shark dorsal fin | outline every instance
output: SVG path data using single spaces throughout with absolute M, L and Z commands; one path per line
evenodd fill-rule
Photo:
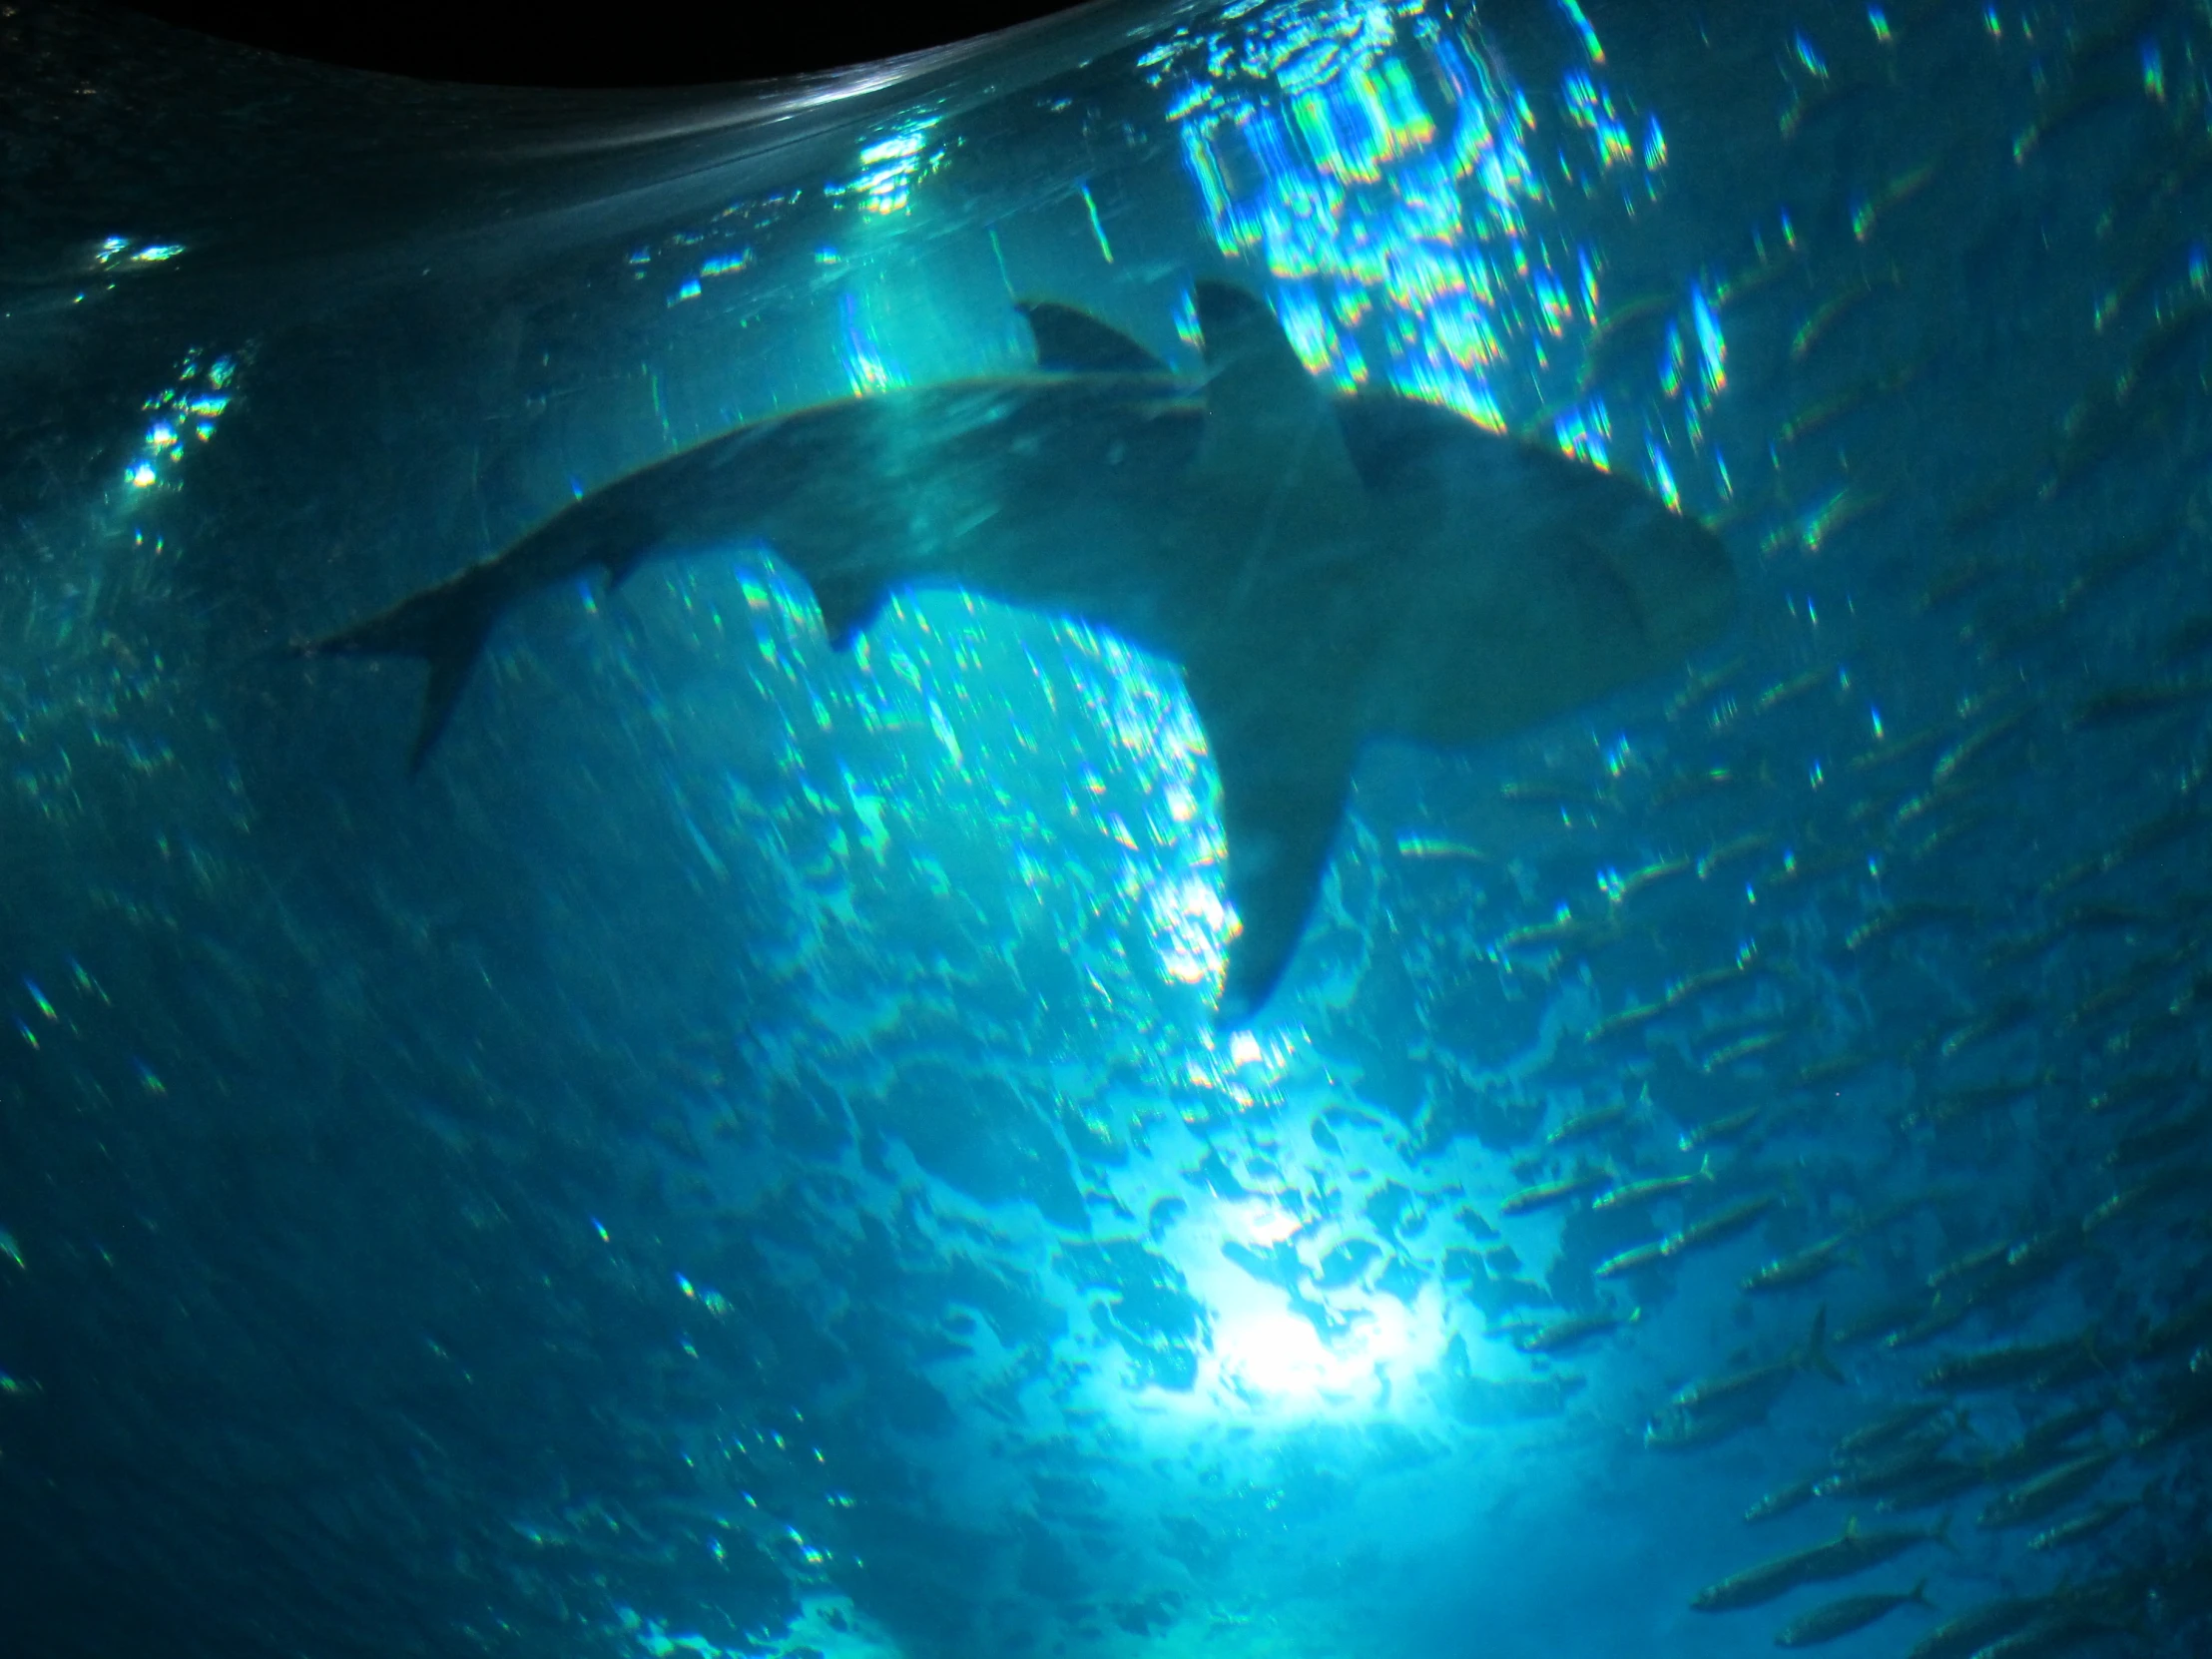
M 1081 309 L 1054 301 L 1017 302 L 1016 307 L 1027 320 L 1035 342 L 1037 367 L 1047 372 L 1168 374 L 1167 365 L 1135 340 Z

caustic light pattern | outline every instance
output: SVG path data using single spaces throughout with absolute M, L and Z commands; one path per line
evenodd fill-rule
M 2212 621 L 2204 593 L 2212 367 L 2212 26 L 2193 4 L 1613 8 L 1563 0 L 1519 8 L 1252 3 L 995 46 L 923 86 L 876 71 L 731 125 L 722 144 L 588 125 L 544 172 L 545 130 L 465 92 L 301 93 L 285 65 L 85 46 L 59 4 L 0 16 L 0 66 L 77 65 L 6 91 L 112 183 L 87 224 L 49 204 L 7 248 L 0 501 L 0 1524 L 7 1572 L 96 1651 L 398 1653 L 757 1656 L 1616 1654 L 2192 1655 L 2206 1650 L 2212 1132 L 2202 1005 L 2212 981 Z M 299 662 L 283 643 L 446 579 L 636 469 L 773 414 L 1036 367 L 1017 299 L 1077 305 L 1175 368 L 1177 408 L 1205 396 L 1194 282 L 1259 294 L 1318 383 L 1453 411 L 1716 525 L 1742 592 L 1727 638 L 1655 680 L 1485 747 L 1369 753 L 1290 975 L 1247 1029 L 1210 1019 L 1232 937 L 1217 768 L 1179 673 L 1120 638 L 954 591 L 898 594 L 838 653 L 794 555 L 746 542 L 560 584 L 502 620 L 431 765 L 403 779 L 421 668 Z M 449 217 L 411 229 L 403 168 L 360 196 L 319 165 L 280 224 L 244 217 L 306 156 L 353 156 L 363 135 L 419 159 Z M 178 168 L 152 115 L 181 86 L 238 125 Z

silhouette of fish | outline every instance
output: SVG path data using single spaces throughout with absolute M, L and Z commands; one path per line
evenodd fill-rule
M 1021 305 L 1037 344 L 1036 368 L 837 400 L 746 423 L 594 489 L 501 552 L 353 627 L 291 648 L 299 655 L 398 654 L 423 657 L 431 673 L 409 768 L 420 768 L 448 722 L 488 633 L 517 600 L 598 567 L 617 585 L 648 557 L 763 540 L 812 586 L 831 646 L 847 649 L 894 592 L 946 587 L 1086 623 L 1178 665 L 1220 776 L 1228 895 L 1238 918 L 1218 1014 L 1225 1024 L 1249 1020 L 1274 989 L 1297 944 L 1340 824 L 1359 750 L 1371 737 L 1462 746 L 1524 729 L 1672 665 L 1720 635 L 1734 606 L 1734 573 L 1719 538 L 1629 481 L 1493 432 L 1432 404 L 1383 393 L 1331 394 L 1308 374 L 1266 304 L 1236 285 L 1202 280 L 1195 290 L 1207 374 L 1180 380 L 1139 343 L 1079 309 L 1047 301 Z

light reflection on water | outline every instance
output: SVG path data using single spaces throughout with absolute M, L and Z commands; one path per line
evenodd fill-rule
M 0 1290 L 60 1284 L 45 1319 L 151 1286 L 132 1333 L 195 1309 L 181 1395 L 141 1384 L 179 1468 L 225 1467 L 248 1431 L 329 1433 L 317 1402 L 355 1386 L 387 1469 L 438 1468 L 387 1536 L 447 1536 L 498 1510 L 497 1571 L 407 1558 L 456 1598 L 493 1579 L 646 1651 L 928 1652 L 1163 1645 L 1408 1652 L 1478 1601 L 1498 1653 L 1560 1652 L 1559 1605 L 1592 1651 L 1765 1652 L 1773 1627 L 1691 1619 L 1688 1595 L 1770 1550 L 1738 1517 L 1936 1362 L 1870 1338 L 1702 1463 L 1627 1456 L 1671 1392 L 1791 1354 L 1811 1312 L 1738 1293 L 1761 1265 L 1848 1235 L 1819 1288 L 1841 1333 L 2094 1215 L 2096 1239 L 2053 1280 L 1936 1308 L 1976 1345 L 2098 1331 L 2132 1398 L 2126 1434 L 2172 1433 L 2183 1365 L 2132 1359 L 2135 1335 L 2193 1295 L 2195 1168 L 2154 1137 L 2195 1123 L 2204 940 L 2201 432 L 2203 18 L 2146 7 L 2079 93 L 2074 22 L 1810 8 L 1762 35 L 1727 154 L 1699 105 L 1722 94 L 1647 67 L 1651 41 L 1563 0 L 1549 34 L 1490 39 L 1466 16 L 1418 6 L 1271 5 L 1188 19 L 1015 98 L 870 109 L 831 164 L 668 222 L 620 224 L 597 252 L 448 318 L 423 298 L 386 334 L 344 310 L 163 342 L 75 456 L 30 443 L 1 581 L 11 1063 L 69 1107 L 12 1130 Z M 1225 270 L 1267 295 L 1306 366 L 1338 392 L 1397 390 L 1644 478 L 1674 508 L 1723 513 L 1750 592 L 1738 636 L 1670 682 L 1476 755 L 1373 757 L 1287 999 L 1250 1032 L 1205 1023 L 1229 934 L 1210 759 L 1172 669 L 1086 631 L 941 593 L 902 599 L 843 657 L 774 550 L 724 547 L 517 618 L 429 778 L 395 782 L 412 669 L 339 680 L 241 658 L 490 553 L 555 505 L 747 415 L 1020 365 L 1017 295 L 1084 302 L 1197 376 L 1190 276 Z M 330 1285 L 379 1283 L 321 1215 L 435 1292 L 348 1299 L 376 1336 L 277 1409 L 231 1385 L 312 1361 L 266 1333 L 190 1370 L 226 1310 L 330 1309 Z M 180 293 L 224 248 L 144 226 L 72 253 L 41 316 Z M 534 1424 L 531 1384 L 482 1407 L 505 1353 L 574 1385 L 573 1461 L 467 1460 L 479 1413 Z M 32 1365 L 0 1346 L 7 1410 L 135 1369 L 94 1323 Z M 1960 1513 L 1954 1599 L 2068 1572 Z M 1773 1191 L 1764 1230 L 1632 1280 L 1592 1272 Z M 1641 1220 L 1582 1203 L 1505 1216 L 1508 1194 L 1610 1177 L 1680 1182 Z M 1634 1325 L 1554 1362 L 1508 1341 L 1604 1309 Z M 1345 1512 L 1368 1489 L 1456 1529 L 1451 1549 Z M 2035 1390 L 1974 1405 L 1976 1455 L 2043 1415 Z M 2157 1506 L 2122 1523 L 2107 1567 L 2177 1548 Z M 1528 1527 L 1494 1472 L 1512 1458 L 1568 1521 Z M 1637 1107 L 1620 1132 L 1554 1149 L 1544 1137 L 1620 1099 Z M 73 1168 L 89 1142 L 106 1162 L 60 1206 L 19 1172 Z M 257 1178 L 312 1209 L 242 1249 L 236 1220 L 285 1213 Z M 1385 1584 L 1326 1577 L 1367 1548 L 1403 1568 Z M 373 1206 L 353 1182 L 430 1145 Z M 1841 1524 L 1818 1505 L 1789 1521 L 1788 1548 Z M 2108 186 L 2075 214 L 2063 168 Z M 803 1406 L 821 1436 L 763 1429 Z

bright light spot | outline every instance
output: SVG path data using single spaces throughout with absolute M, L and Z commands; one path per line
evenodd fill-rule
M 1609 169 L 1617 163 L 1632 158 L 1635 152 L 1626 128 L 1616 114 L 1610 95 L 1586 70 L 1570 71 L 1562 85 L 1568 119 L 1589 133 L 1597 150 L 1602 168 Z
M 1561 451 L 1602 471 L 1610 470 L 1610 417 L 1603 398 L 1593 398 L 1586 404 L 1567 411 L 1554 419 L 1554 437 Z
M 908 160 L 921 152 L 921 137 L 919 131 L 898 134 L 864 147 L 861 153 L 862 166 L 874 167 L 885 163 Z
M 854 295 L 848 292 L 843 297 L 840 307 L 843 339 L 841 343 L 849 384 L 855 397 L 889 390 L 903 381 L 884 364 L 872 326 Z
M 1600 64 L 1604 63 L 1604 50 L 1597 34 L 1577 0 L 1558 0 L 1559 8 L 1567 17 L 1579 35 L 1585 52 L 1592 63 Z
M 1078 187 L 1087 212 L 1091 230 L 1105 263 L 1113 264 L 1114 256 L 1094 198 L 1087 182 Z
M 1429 1291 L 1411 1309 L 1389 1295 L 1379 1296 L 1359 1309 L 1348 1328 L 1325 1341 L 1313 1321 L 1282 1306 L 1251 1305 L 1216 1313 L 1213 1348 L 1202 1364 L 1194 1396 L 1219 1411 L 1304 1419 L 1322 1415 L 1375 1415 L 1385 1411 L 1392 1394 L 1440 1362 L 1445 1343 L 1439 1298 Z
M 1655 439 L 1647 437 L 1647 458 L 1650 465 L 1654 487 L 1669 510 L 1679 513 L 1682 509 L 1678 484 L 1667 457 Z
M 1441 1366 L 1448 1341 L 1443 1295 L 1434 1283 L 1424 1285 L 1410 1304 L 1358 1282 L 1326 1290 L 1310 1280 L 1294 1302 L 1282 1288 L 1255 1279 L 1235 1264 L 1227 1246 L 1243 1254 L 1275 1254 L 1301 1240 L 1300 1259 L 1310 1268 L 1344 1238 L 1266 1196 L 1201 1204 L 1177 1228 L 1170 1247 L 1193 1295 L 1205 1303 L 1211 1336 L 1193 1387 L 1184 1393 L 1148 1387 L 1136 1401 L 1147 1413 L 1286 1426 L 1319 1418 L 1370 1420 L 1409 1411 L 1421 1397 L 1420 1380 Z
M 929 153 L 925 138 L 940 118 L 931 115 L 862 147 L 859 153 L 860 172 L 849 181 L 828 185 L 826 192 L 830 198 L 855 197 L 863 214 L 880 217 L 898 214 L 908 207 L 913 185 L 941 163 L 942 155 Z
M 1221 1321 L 1215 1331 L 1216 1356 L 1222 1372 L 1233 1386 L 1269 1394 L 1314 1395 L 1327 1390 L 1332 1382 L 1353 1381 L 1351 1369 L 1322 1343 L 1313 1323 L 1288 1312 L 1254 1309 Z
M 1701 283 L 1692 291 L 1692 314 L 1698 342 L 1703 386 L 1708 400 L 1725 388 L 1725 342 L 1718 311 Z
M 1188 873 L 1156 885 L 1148 895 L 1148 919 L 1164 973 L 1173 982 L 1190 985 L 1217 984 L 1225 968 L 1230 916 L 1217 884 L 1202 873 Z

